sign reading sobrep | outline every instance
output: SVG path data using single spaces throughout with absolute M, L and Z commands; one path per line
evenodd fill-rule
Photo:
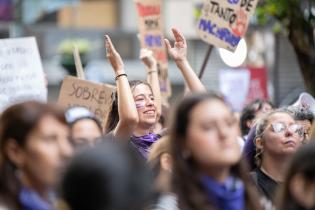
M 81 107 L 85 107 L 91 111 L 102 123 L 103 127 L 104 127 L 107 120 L 108 115 L 111 110 L 112 100 L 112 95 L 115 89 L 113 86 L 108 85 L 104 84 L 100 84 L 84 80 L 79 79 L 75 77 L 70 76 L 66 76 L 64 79 L 62 84 L 58 101 L 59 104 L 67 108 L 77 106 Z
M 202 40 L 217 47 L 224 48 L 233 52 L 234 52 L 240 40 L 246 33 L 251 15 L 254 13 L 258 0 L 205 0 L 204 6 L 203 6 L 201 18 L 199 19 L 197 27 L 197 32 Z
M 25 38 L 0 39 L 0 112 L 4 110 L 8 106 L 25 101 L 34 100 L 43 102 L 47 102 L 47 88 L 46 90 L 44 75 L 40 58 L 35 38 L 33 37 L 28 37 Z

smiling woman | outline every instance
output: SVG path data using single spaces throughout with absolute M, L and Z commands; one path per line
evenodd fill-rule
M 158 78 L 156 66 L 156 62 L 152 54 L 148 54 L 142 58 L 149 69 L 148 76 L 151 81 L 152 86 L 148 83 L 144 81 L 134 81 L 128 82 L 127 75 L 124 70 L 124 65 L 122 60 L 108 36 L 104 37 L 106 42 L 107 56 L 112 66 L 116 76 L 116 80 L 117 90 L 112 105 L 111 111 L 108 118 L 106 132 L 111 134 L 116 139 L 130 139 L 131 143 L 144 158 L 147 158 L 150 146 L 157 140 L 161 137 L 160 136 L 152 132 L 155 124 L 157 123 L 160 116 L 161 108 L 160 92 L 158 82 Z
M 135 104 L 135 107 L 138 114 L 138 121 L 137 125 L 130 136 L 131 144 L 136 147 L 142 156 L 146 158 L 150 147 L 154 142 L 160 138 L 160 136 L 156 134 L 152 133 L 152 129 L 157 121 L 157 111 L 154 102 L 155 98 L 154 98 L 151 86 L 147 82 L 143 81 L 133 81 L 129 82 Z M 118 125 L 120 119 L 120 115 L 118 109 L 119 104 L 118 99 L 117 92 L 112 105 L 111 112 L 108 118 L 107 126 L 107 132 L 113 131 Z

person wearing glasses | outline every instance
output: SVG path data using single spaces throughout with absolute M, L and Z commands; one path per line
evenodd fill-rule
M 275 193 L 278 187 L 283 181 L 287 164 L 297 149 L 302 145 L 304 134 L 303 127 L 295 121 L 290 112 L 283 110 L 276 110 L 269 113 L 265 116 L 257 123 L 255 143 L 256 145 L 256 154 L 255 158 L 256 168 L 251 173 L 254 181 L 259 191 L 268 199 L 273 202 Z

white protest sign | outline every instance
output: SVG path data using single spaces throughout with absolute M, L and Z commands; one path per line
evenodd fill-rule
M 40 58 L 35 38 L 33 37 L 28 37 L 26 38 L 0 39 L 0 112 L 7 107 L 14 104 L 26 101 L 33 100 L 44 102 L 47 102 L 47 90 L 45 83 L 44 75 Z
M 234 52 L 240 40 L 246 33 L 251 15 L 254 13 L 258 0 L 205 0 L 203 8 L 201 17 L 198 22 L 197 28 L 197 32 L 201 39 L 208 43 L 213 45 L 217 47 L 224 48 L 230 51 Z
M 232 106 L 233 110 L 237 111 L 241 111 L 246 101 L 246 97 L 248 93 L 250 81 L 250 72 L 246 69 L 223 69 L 219 71 L 219 82 L 220 90 L 225 97 L 226 101 Z

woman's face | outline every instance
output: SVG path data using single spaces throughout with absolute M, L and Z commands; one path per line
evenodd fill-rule
M 100 129 L 94 120 L 90 119 L 81 119 L 73 124 L 71 131 L 71 138 L 72 142 L 75 147 L 80 148 L 88 146 L 93 146 L 99 141 L 102 134 Z
M 302 126 L 304 131 L 303 142 L 304 143 L 308 143 L 310 139 L 311 127 L 312 126 L 310 121 L 308 120 L 297 120 L 296 122 Z
M 264 152 L 263 155 L 266 153 L 274 155 L 283 155 L 290 154 L 294 153 L 301 144 L 303 137 L 299 134 L 298 130 L 294 131 L 294 124 L 299 126 L 289 114 L 280 112 L 271 115 L 268 120 L 267 128 L 266 127 L 262 137 L 261 146 Z M 284 128 L 283 131 L 277 132 L 273 125 L 277 125 L 278 124 L 282 124 Z
M 68 139 L 69 131 L 68 126 L 60 122 L 54 117 L 50 115 L 45 115 L 39 122 L 37 126 L 30 134 L 26 139 L 26 143 L 22 149 L 21 147 L 22 159 L 20 169 L 21 169 L 24 180 L 27 180 L 28 184 L 32 185 L 43 186 L 47 187 L 55 185 L 59 178 L 60 174 L 64 168 L 66 161 L 72 154 L 72 148 L 70 144 Z
M 264 114 L 269 112 L 272 111 L 272 106 L 268 103 L 264 103 L 261 108 L 260 110 L 255 113 L 257 119 L 261 118 Z
M 154 102 L 154 97 L 152 92 L 150 88 L 145 84 L 140 84 L 136 86 L 135 86 L 133 91 L 133 95 L 138 113 L 139 117 L 139 123 L 150 127 L 156 123 L 157 114 L 156 112 L 156 108 Z
M 211 167 L 228 167 L 235 164 L 240 160 L 241 154 L 241 150 L 237 141 L 238 127 L 235 118 L 228 107 L 224 103 L 219 100 L 213 99 L 215 100 L 207 100 L 200 103 L 190 112 L 190 121 L 187 129 L 186 138 L 186 149 L 192 153 L 192 156 L 199 165 L 204 168 Z

